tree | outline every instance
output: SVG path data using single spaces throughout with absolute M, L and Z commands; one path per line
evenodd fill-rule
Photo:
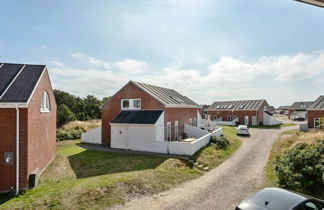
M 89 95 L 84 98 L 84 102 L 85 106 L 84 107 L 84 111 L 86 114 L 86 116 L 87 120 L 92 119 L 100 119 L 101 117 L 101 107 L 102 101 L 98 99 L 92 95 Z
M 73 121 L 77 119 L 74 113 L 70 110 L 68 106 L 64 104 L 62 104 L 58 106 L 57 111 L 57 125 L 60 126 L 72 121 Z

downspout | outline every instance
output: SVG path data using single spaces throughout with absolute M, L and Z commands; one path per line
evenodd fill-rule
M 19 191 L 19 160 L 20 162 L 19 155 L 19 109 L 17 104 L 16 107 L 16 195 L 18 195 Z

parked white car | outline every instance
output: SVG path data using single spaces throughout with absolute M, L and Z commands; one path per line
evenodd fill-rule
M 245 125 L 239 125 L 237 129 L 237 135 L 250 135 L 249 132 L 249 130 L 247 126 Z

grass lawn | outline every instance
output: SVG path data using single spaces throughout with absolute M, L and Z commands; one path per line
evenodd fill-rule
M 163 191 L 185 181 L 201 176 L 205 171 L 197 168 L 192 164 L 187 161 L 166 157 L 132 154 L 105 152 L 83 149 L 77 146 L 78 141 L 64 141 L 59 143 L 58 142 L 56 158 L 45 171 L 40 178 L 40 182 L 38 186 L 16 197 L 11 197 L 7 195 L 0 196 L 0 209 L 43 209 L 47 208 L 56 209 L 100 209 L 124 202 L 132 198 Z M 192 159 L 210 168 L 214 168 L 226 159 L 240 146 L 241 142 L 235 135 L 235 129 L 231 127 L 224 127 L 224 133 L 231 142 L 230 148 L 226 150 L 218 150 L 213 146 L 210 145 L 202 149 L 193 156 Z
M 317 139 L 324 139 L 324 132 L 322 131 L 299 132 L 298 132 L 297 128 L 292 130 L 290 130 L 283 132 L 274 144 L 270 154 L 269 157 L 266 167 L 265 166 L 266 180 L 265 185 L 268 186 L 274 186 L 278 187 L 277 183 L 277 178 L 274 169 L 275 165 L 274 164 L 275 157 L 284 153 L 284 151 L 285 151 L 298 143 L 306 143 L 310 144 L 314 143 Z
M 293 126 L 296 124 L 287 123 L 286 124 L 272 125 L 262 125 L 252 126 L 252 125 L 247 127 L 251 128 L 255 128 L 270 129 L 277 129 L 275 128 L 279 129 L 283 127 Z

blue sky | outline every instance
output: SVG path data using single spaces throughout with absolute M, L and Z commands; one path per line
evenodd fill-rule
M 210 103 L 216 100 L 254 99 L 265 98 L 270 104 L 277 105 L 290 104 L 295 101 L 315 100 L 317 96 L 324 93 L 324 9 L 304 4 L 291 0 L 236 0 L 232 1 L 220 0 L 182 0 L 112 1 L 40 0 L 18 1 L 0 0 L 2 10 L 0 16 L 0 62 L 10 62 L 47 64 L 54 88 L 62 89 L 82 96 L 93 94 L 99 97 L 112 95 L 129 80 L 134 80 L 174 88 L 199 103 Z

